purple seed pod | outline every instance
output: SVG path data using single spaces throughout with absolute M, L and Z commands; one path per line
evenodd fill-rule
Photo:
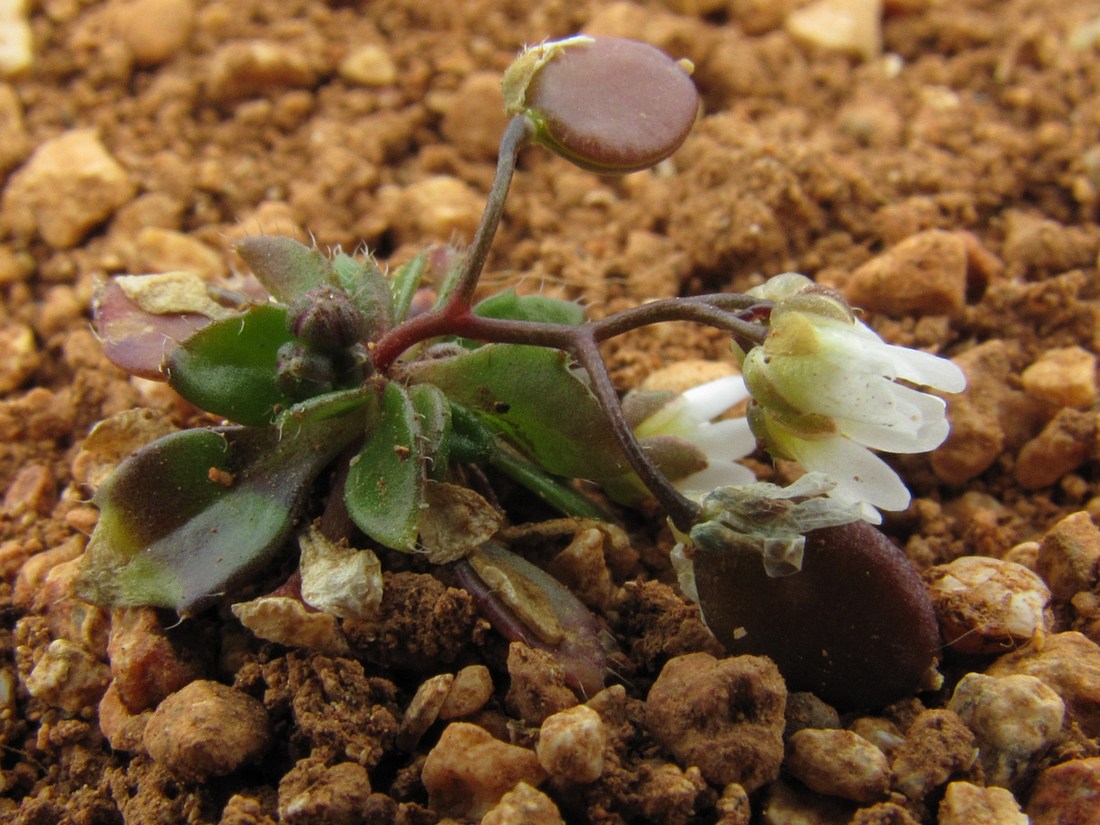
M 648 168 L 671 155 L 685 140 L 695 121 L 699 105 L 698 94 L 690 77 L 690 64 L 677 62 L 649 44 L 622 38 L 581 36 L 544 44 L 524 52 L 507 72 L 503 82 L 507 111 L 511 114 L 525 113 L 537 125 L 536 140 L 583 168 L 605 174 L 620 174 Z
M 695 583 L 706 624 L 732 654 L 766 655 L 775 661 L 792 691 L 811 691 L 822 699 L 843 708 L 879 708 L 914 692 L 933 665 L 940 645 L 937 623 L 927 590 L 904 554 L 874 527 L 862 521 L 814 530 L 807 534 L 801 570 L 789 576 L 768 577 L 759 553 L 748 549 L 696 547 L 694 561 Z

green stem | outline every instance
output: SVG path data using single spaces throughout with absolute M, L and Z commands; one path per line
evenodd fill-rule
M 613 521 L 611 516 L 585 496 L 568 487 L 537 465 L 518 457 L 505 448 L 496 448 L 490 459 L 490 463 L 508 477 L 532 492 L 539 498 L 565 515 L 604 521 Z

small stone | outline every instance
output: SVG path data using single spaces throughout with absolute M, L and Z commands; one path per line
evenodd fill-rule
M 793 776 L 818 793 L 864 803 L 870 803 L 885 797 L 889 790 L 891 779 L 890 765 L 885 754 L 874 745 L 851 731 L 834 729 L 807 729 L 796 732 L 788 741 L 784 766 Z
M 975 735 L 987 783 L 1007 788 L 1013 787 L 1023 778 L 1032 758 L 1043 754 L 1061 730 L 1066 708 L 1059 695 L 1034 676 L 1014 675 L 997 678 L 978 673 L 968 673 L 958 684 L 947 707 L 956 713 Z
M 142 446 L 175 431 L 175 427 L 166 416 L 148 408 L 136 408 L 123 411 L 101 421 L 96 425 L 84 440 L 70 467 L 74 482 L 97 489 L 124 458 Z
M 384 86 L 394 84 L 398 78 L 397 68 L 388 50 L 383 46 L 375 44 L 365 44 L 352 49 L 339 63 L 338 70 L 340 77 L 350 83 L 365 86 Z
M 134 753 L 142 752 L 144 748 L 143 740 L 144 730 L 152 711 L 148 709 L 134 715 L 122 701 L 113 680 L 99 702 L 97 716 L 100 730 L 113 750 Z
M 564 825 L 559 809 L 548 796 L 525 782 L 521 782 L 501 798 L 500 802 L 482 818 L 480 825 Z
M 467 75 L 457 89 L 446 99 L 441 127 L 443 135 L 449 143 L 457 147 L 466 154 L 477 159 L 490 160 L 496 157 L 500 137 L 507 126 L 508 119 L 504 112 L 504 106 L 499 73 L 483 71 Z
M 4 515 L 16 519 L 26 514 L 47 515 L 56 503 L 57 491 L 56 480 L 48 467 L 38 464 L 33 464 L 19 469 L 4 495 L 2 509 Z M 4 333 L 0 331 L 0 339 Z
M 857 56 L 869 61 L 877 58 L 882 52 L 882 0 L 817 0 L 790 13 L 785 20 L 785 28 L 792 38 L 815 48 Z
M 770 784 L 762 793 L 759 825 L 849 825 L 852 819 L 852 803 L 814 793 L 795 782 L 788 782 L 781 779 Z
M 36 232 L 48 243 L 57 248 L 69 248 L 81 242 L 89 231 L 106 219 L 133 196 L 135 188 L 126 171 L 107 151 L 92 129 L 81 129 L 67 132 L 39 146 L 24 165 L 13 174 L 4 190 L 0 221 L 17 234 L 28 235 Z
M 847 727 L 852 731 L 873 744 L 889 758 L 893 756 L 894 751 L 905 740 L 897 726 L 891 721 L 882 717 L 870 716 L 863 716 L 853 720 Z
M 536 751 L 540 764 L 551 776 L 579 783 L 593 783 L 602 776 L 607 735 L 603 721 L 596 711 L 584 705 L 578 705 L 548 717 L 541 726 Z
M 1064 407 L 1038 436 L 1024 444 L 1017 457 L 1015 471 L 1016 480 L 1026 489 L 1036 489 L 1053 484 L 1085 463 L 1095 449 L 1097 426 L 1096 414 Z
M 436 175 L 411 184 L 398 191 L 383 190 L 380 196 L 385 206 L 387 199 L 392 206 L 390 213 L 400 240 L 421 243 L 432 240 L 444 242 L 453 241 L 457 238 L 469 241 L 473 237 L 483 209 L 483 196 L 458 178 L 442 175 Z
M 87 542 L 86 536 L 80 535 L 73 535 L 55 547 L 35 553 L 24 561 L 18 570 L 12 595 L 12 601 L 18 607 L 26 607 L 32 604 L 44 587 L 50 573 L 57 567 L 78 558 L 83 552 Z
M 195 14 L 192 0 L 132 0 L 117 10 L 117 25 L 121 39 L 130 49 L 136 63 L 141 66 L 151 66 L 165 62 L 177 54 L 186 44 L 191 32 Z
M 303 54 L 288 45 L 264 40 L 249 40 L 226 43 L 214 53 L 210 61 L 206 84 L 207 93 L 214 102 L 227 103 L 272 92 L 277 89 L 311 87 L 315 81 L 315 73 Z
M 1100 532 L 1088 512 L 1082 511 L 1066 517 L 1053 526 L 1044 536 L 1039 545 L 1035 569 L 1048 585 L 1054 598 L 1061 601 L 1069 601 L 1077 593 L 1091 591 L 1100 580 Z
M 986 670 L 986 675 L 999 677 L 1015 674 L 1024 674 L 1037 677 L 1061 697 L 1070 720 L 1076 721 L 1088 736 L 1100 736 L 1100 646 L 1075 630 L 1052 635 L 998 659 Z
M 1042 356 L 1023 371 L 1021 379 L 1024 390 L 1032 397 L 1061 406 L 1085 409 L 1094 405 L 1097 400 L 1097 385 L 1096 380 L 1097 360 L 1094 354 L 1078 346 L 1047 350 Z
M 151 708 L 201 675 L 202 670 L 198 662 L 180 653 L 161 627 L 157 612 L 151 608 L 118 608 L 112 612 L 112 624 L 108 642 L 108 652 L 115 686 L 122 701 L 134 713 Z
M 817 729 L 832 729 L 841 728 L 839 714 L 836 709 L 822 700 L 810 691 L 794 691 L 788 693 L 785 711 L 785 723 L 784 738 L 788 739 L 799 730 L 810 728 Z
M 639 388 L 644 391 L 667 392 L 682 392 L 705 383 L 738 374 L 737 369 L 731 363 L 698 359 L 684 359 L 658 369 L 646 376 Z
M 1097 249 L 1094 235 L 1083 227 L 1069 226 L 1036 213 L 1008 210 L 1004 218 L 1004 240 L 1002 248 L 1002 256 L 1009 266 L 1007 276 L 1022 278 L 1028 275 L 1030 280 L 1041 274 L 1061 273 L 1076 267 L 1095 266 Z
M 907 730 L 905 742 L 897 748 L 891 763 L 895 778 L 894 788 L 914 803 L 920 803 L 931 793 L 951 780 L 964 776 L 972 770 L 978 755 L 973 734 L 953 711 L 945 710 L 927 710 L 920 713 Z
M 33 36 L 28 19 L 29 5 L 25 0 L 8 0 L 0 5 L 0 77 L 11 77 L 21 74 L 33 64 Z
M 783 757 L 784 710 L 787 690 L 777 668 L 768 658 L 754 656 L 739 656 L 719 660 L 709 654 L 700 652 L 679 656 L 669 660 L 652 686 L 646 700 L 646 721 L 655 739 L 682 764 L 697 766 L 708 781 L 717 784 L 739 783 L 750 793 L 777 777 Z
M 32 329 L 26 325 L 18 323 L 10 323 L 0 328 L 0 394 L 6 394 L 22 386 L 33 374 L 41 362 L 41 358 Z
M 190 272 L 207 281 L 226 276 L 227 268 L 221 254 L 197 239 L 178 231 L 156 227 L 146 227 L 137 235 L 134 258 L 131 262 L 131 271 L 145 273 L 165 273 L 182 270 Z
M 752 812 L 748 794 L 742 786 L 737 783 L 729 783 L 723 789 L 715 807 L 719 815 L 716 825 L 750 825 Z
M 64 639 L 56 639 L 50 643 L 26 679 L 26 688 L 29 693 L 52 707 L 56 707 L 75 715 L 85 708 L 97 705 L 104 693 L 110 680 L 110 669 L 81 646 Z
M 1100 825 L 1100 756 L 1067 761 L 1044 770 L 1034 785 L 1026 810 L 1031 819 L 1031 825 Z
M 1029 825 L 1029 819 L 1021 810 L 1018 803 L 1012 793 L 1000 787 L 982 787 L 968 782 L 958 781 L 949 784 L 939 807 L 937 825 Z
M 954 362 L 966 373 L 968 383 L 965 392 L 952 396 L 949 406 L 950 433 L 946 441 L 931 456 L 932 469 L 940 480 L 952 485 L 962 485 L 988 469 L 999 458 L 1007 437 L 1001 411 L 1007 407 L 1011 391 L 1008 384 L 1012 369 L 1007 346 L 1000 340 L 986 341 L 961 354 Z
M 146 750 L 156 762 L 181 780 L 199 782 L 211 777 L 227 775 L 245 763 L 255 760 L 267 749 L 271 736 L 270 724 L 263 704 L 246 694 L 216 682 L 198 679 L 165 699 L 152 714 L 146 726 L 143 739 Z
M 549 716 L 577 704 L 576 694 L 566 685 L 564 669 L 549 652 L 532 648 L 520 642 L 511 642 L 507 664 L 511 683 L 505 698 L 506 707 L 530 725 L 540 725 Z
M 931 230 L 913 235 L 856 269 L 842 287 L 845 296 L 854 306 L 892 316 L 956 314 L 965 307 L 968 267 L 967 241 L 962 233 Z
M 406 710 L 397 733 L 396 744 L 398 748 L 410 753 L 414 751 L 422 736 L 438 718 L 439 710 L 451 689 L 455 679 L 454 674 L 444 673 L 431 677 L 421 684 Z
M 23 160 L 30 148 L 30 139 L 25 127 L 22 104 L 14 88 L 8 84 L 0 84 L 0 174 L 4 174 Z
M 327 766 L 321 758 L 308 757 L 298 761 L 292 769 L 281 778 L 278 788 L 278 806 L 279 822 L 285 825 L 363 825 L 362 811 L 372 793 L 367 769 L 355 762 L 342 762 Z
M 482 709 L 492 696 L 493 684 L 491 674 L 485 665 L 470 665 L 460 670 L 455 676 L 452 686 L 439 710 L 439 718 L 446 720 L 473 715 Z
M 1047 609 L 1051 594 L 1040 577 L 1021 565 L 992 558 L 965 555 L 948 564 L 931 567 L 924 575 L 943 636 L 948 646 L 959 652 L 973 654 L 998 653 L 1027 643 L 1038 633 L 1044 632 L 1050 628 L 1053 620 Z
M 423 766 L 421 778 L 428 795 L 431 807 L 443 815 L 476 819 L 484 815 L 496 805 L 504 795 L 522 782 L 537 787 L 547 777 L 533 751 L 497 740 L 482 727 L 462 722 L 453 722 L 445 728 L 438 742 L 428 755 Z

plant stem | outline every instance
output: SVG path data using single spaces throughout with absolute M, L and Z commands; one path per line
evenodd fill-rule
M 591 389 L 611 425 L 620 447 L 638 477 L 659 502 L 678 529 L 687 532 L 698 519 L 701 511 L 700 506 L 679 492 L 651 459 L 634 434 L 623 412 L 617 392 L 612 383 L 594 337 L 589 334 L 578 338 L 571 352 L 588 374 L 592 383 Z
M 461 270 L 443 307 L 416 317 L 398 326 L 382 337 L 373 348 L 371 355 L 376 371 L 385 373 L 402 353 L 420 341 L 448 334 L 455 334 L 454 325 L 469 317 L 474 294 L 500 221 L 520 150 L 534 133 L 534 126 L 525 115 L 516 115 L 509 123 L 501 139 L 496 174 L 472 244 L 464 257 Z

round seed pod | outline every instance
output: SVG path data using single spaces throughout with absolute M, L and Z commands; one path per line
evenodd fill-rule
M 925 586 L 903 553 L 876 529 L 862 521 L 808 532 L 801 571 L 775 579 L 767 575 L 759 553 L 739 548 L 695 549 L 694 570 L 700 605 L 707 625 L 732 654 L 765 655 L 774 660 L 791 691 L 810 691 L 831 704 L 845 708 L 879 708 L 914 692 L 933 665 L 940 643 L 937 622 Z
M 585 169 L 608 174 L 620 174 L 648 168 L 672 154 L 686 139 L 698 112 L 698 94 L 689 76 L 690 64 L 676 62 L 651 45 L 623 38 L 579 36 L 525 51 L 505 76 L 504 85 L 508 113 L 525 113 L 537 124 L 536 140 Z

